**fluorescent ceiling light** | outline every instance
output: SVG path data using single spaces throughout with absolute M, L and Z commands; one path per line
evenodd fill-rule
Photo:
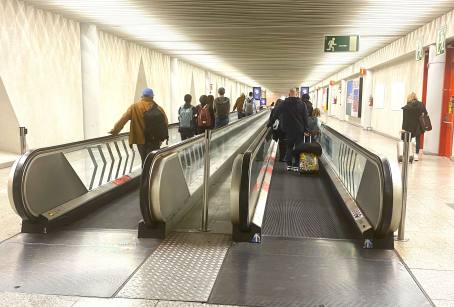
M 143 11 L 130 1 L 122 0 L 94 0 L 90 1 L 78 0 L 66 1 L 68 0 L 49 0 L 48 3 L 60 7 L 62 7 L 74 14 L 102 25 L 101 28 L 106 26 L 117 29 L 120 32 L 135 40 L 148 42 L 151 46 L 171 55 L 177 55 L 182 59 L 199 65 L 213 72 L 244 83 L 250 86 L 258 85 L 258 83 L 223 61 L 201 46 L 190 41 L 187 37 L 168 26 L 163 24 L 154 16 Z

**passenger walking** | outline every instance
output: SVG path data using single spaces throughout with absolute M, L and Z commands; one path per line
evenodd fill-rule
M 304 141 L 304 136 L 308 134 L 308 115 L 306 105 L 296 96 L 297 94 L 295 89 L 291 89 L 289 93 L 289 97 L 285 99 L 285 101 L 274 108 L 276 117 L 282 121 L 282 127 L 287 139 L 287 144 L 286 153 L 284 158 L 287 163 L 287 170 L 291 170 L 295 167 L 297 167 L 299 161 L 294 161 L 293 152 L 294 147 Z
M 244 93 L 242 93 L 240 97 L 238 97 L 236 101 L 232 111 L 238 110 L 237 111 L 238 119 L 240 119 L 244 117 L 245 115 L 244 110 L 244 106 L 246 98 Z
M 416 138 L 416 153 L 414 156 L 414 160 L 417 161 L 419 160 L 420 143 L 420 136 L 425 132 L 420 123 L 420 117 L 422 114 L 427 115 L 428 113 L 425 107 L 422 102 L 418 100 L 416 95 L 413 91 L 407 98 L 407 104 L 402 108 L 403 112 L 402 130 L 406 131 L 411 133 L 411 139 Z
M 210 129 L 213 129 L 215 125 L 215 120 L 214 103 L 214 96 L 212 95 L 208 95 L 207 103 L 209 111 L 211 118 L 211 125 Z
M 284 102 L 282 101 L 284 100 L 278 99 L 275 104 L 275 107 L 271 111 L 269 121 L 267 126 L 273 129 L 272 135 L 274 141 L 278 142 L 279 148 L 279 162 L 285 162 L 286 149 L 287 145 L 285 133 L 283 130 L 282 113 L 279 117 L 275 109 Z
M 219 97 L 217 97 L 214 101 L 215 123 L 215 128 L 217 128 L 225 126 L 229 124 L 229 123 L 230 102 L 229 98 L 225 97 L 224 98 L 225 90 L 222 86 L 218 90 Z
M 308 119 L 308 128 L 313 141 L 318 142 L 320 141 L 320 132 L 321 122 L 319 117 L 321 116 L 320 110 L 317 108 L 315 108 L 312 113 L 312 114 Z
M 197 109 L 191 105 L 192 100 L 192 96 L 187 93 L 184 97 L 184 101 L 185 101 L 184 105 L 180 107 L 178 111 L 179 127 L 179 131 L 182 141 L 194 136 L 196 131 L 196 125 Z
M 245 102 L 244 107 L 244 111 L 246 116 L 249 116 L 253 114 L 253 113 L 257 113 L 256 104 L 255 106 L 255 101 L 253 98 L 253 93 L 249 91 L 249 95 Z
M 163 141 L 168 139 L 168 121 L 165 112 L 154 100 L 154 95 L 153 90 L 149 88 L 144 88 L 141 99 L 137 102 L 130 106 L 110 132 L 113 135 L 118 135 L 128 121 L 130 121 L 129 144 L 132 149 L 132 144 L 136 144 L 141 157 L 142 163 L 144 162 L 146 157 L 151 151 L 159 149 Z M 147 120 L 147 118 L 152 118 L 151 120 Z
M 210 112 L 210 108 L 207 102 L 208 102 L 208 98 L 206 95 L 202 95 L 199 100 L 200 101 L 200 105 L 198 106 L 197 125 L 197 133 L 199 134 L 204 133 L 206 129 L 211 129 L 212 127 L 213 121 L 212 116 Z
M 309 94 L 303 94 L 302 97 L 302 101 L 305 103 L 308 113 L 309 116 L 312 116 L 313 112 L 313 104 L 311 103 Z

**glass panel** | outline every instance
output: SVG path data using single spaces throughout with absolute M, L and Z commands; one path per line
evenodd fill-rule
M 264 114 L 270 114 L 265 112 L 263 114 L 245 119 L 240 123 L 217 130 L 213 130 L 210 146 L 210 176 L 214 174 L 224 163 L 227 159 L 231 158 L 246 141 L 251 138 L 264 123 L 268 117 Z M 188 145 L 176 149 L 190 193 L 194 193 L 203 183 L 205 146 L 205 139 L 201 138 Z
M 190 193 L 192 193 L 199 187 L 203 184 L 204 160 L 204 138 L 200 138 L 198 141 L 188 147 L 182 149 L 178 152 L 178 156 L 182 167 L 184 176 L 186 180 Z
M 321 143 L 325 157 L 328 159 L 333 169 L 344 185 L 347 190 L 354 199 L 356 199 L 359 188 L 366 165 L 367 158 L 360 153 L 356 151 L 334 135 L 325 129 L 324 128 L 321 138 Z
M 242 145 L 253 137 L 268 117 L 269 113 L 265 112 L 263 114 L 259 114 L 253 117 L 243 119 L 241 124 L 239 124 L 219 130 L 213 131 L 210 153 L 210 159 L 211 163 L 210 168 L 210 175 L 219 169 L 219 167 L 223 165 L 224 161 L 237 152 Z
M 66 158 L 87 189 L 89 189 L 90 183 L 92 177 L 94 166 L 87 150 L 78 150 L 70 152 L 64 154 Z
M 97 188 L 102 185 L 141 169 L 141 161 L 140 156 L 136 148 L 131 149 L 128 144 L 127 137 L 123 137 L 115 141 L 80 147 L 75 150 L 71 149 L 64 153 L 66 158 L 87 189 L 92 190 Z

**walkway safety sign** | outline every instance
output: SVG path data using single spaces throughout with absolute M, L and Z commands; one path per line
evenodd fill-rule
M 357 35 L 352 35 L 348 36 L 325 36 L 324 45 L 324 52 L 357 52 L 359 49 L 359 36 Z
M 416 43 L 416 61 L 421 61 L 423 58 L 423 49 L 421 40 L 417 40 Z
M 446 38 L 447 26 L 445 25 L 439 29 L 437 33 L 436 48 L 436 54 L 439 55 L 445 53 L 446 47 Z

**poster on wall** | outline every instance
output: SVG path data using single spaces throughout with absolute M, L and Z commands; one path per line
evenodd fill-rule
M 258 102 L 261 98 L 261 87 L 253 87 L 253 97 L 255 101 L 256 99 Z
M 309 92 L 309 87 L 303 87 L 299 88 L 301 89 L 300 93 L 301 97 L 305 94 L 308 94 Z
M 260 106 L 266 106 L 266 100 L 267 102 L 266 98 L 261 98 L 260 101 Z
M 355 117 L 360 117 L 360 80 L 359 78 L 347 81 L 347 97 L 346 114 Z

